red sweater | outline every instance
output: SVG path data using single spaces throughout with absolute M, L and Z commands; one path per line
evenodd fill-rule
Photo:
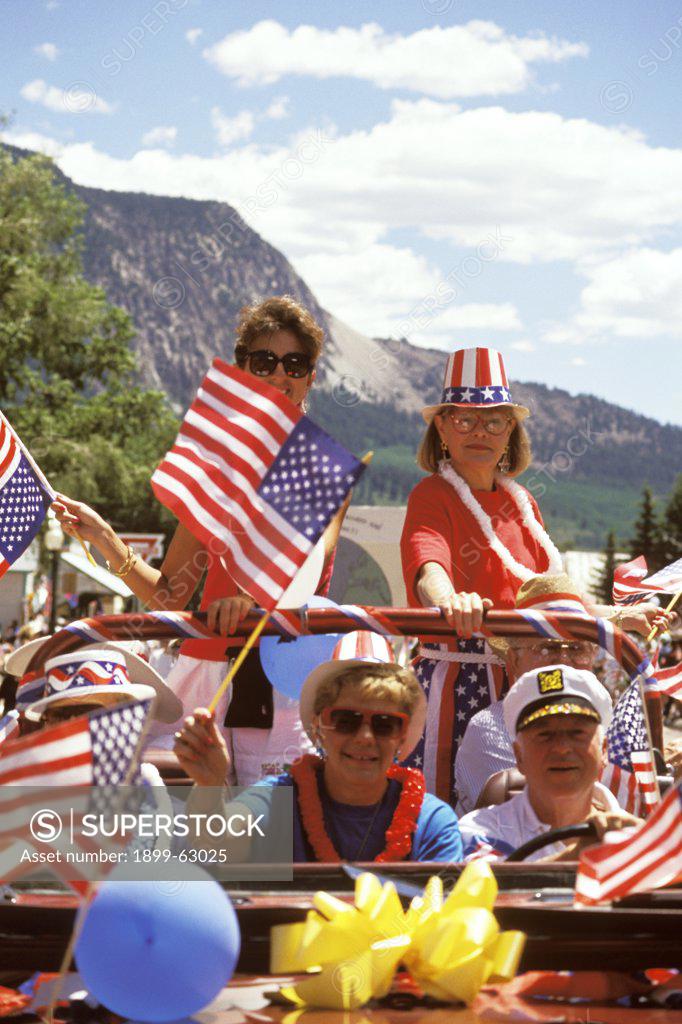
M 411 607 L 422 606 L 414 590 L 418 571 L 424 563 L 431 561 L 438 563 L 446 570 L 458 592 L 477 592 L 481 597 L 493 599 L 495 608 L 512 608 L 520 582 L 504 565 L 496 554 L 488 546 L 484 535 L 475 519 L 462 503 L 451 485 L 437 473 L 420 481 L 410 494 L 401 541 L 402 566 L 408 600 Z M 522 525 L 520 513 L 508 493 L 500 488 L 494 491 L 472 491 L 473 495 L 491 519 L 496 535 L 518 562 L 538 573 L 547 572 L 549 557 Z M 530 493 L 529 498 L 538 523 L 544 524 L 537 506 Z

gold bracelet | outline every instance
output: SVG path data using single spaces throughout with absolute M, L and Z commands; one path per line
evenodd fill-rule
M 124 561 L 118 570 L 113 570 L 109 562 L 107 560 L 106 564 L 108 571 L 117 577 L 122 578 L 129 574 L 137 560 L 138 556 L 128 544 L 127 547 L 127 554 Z

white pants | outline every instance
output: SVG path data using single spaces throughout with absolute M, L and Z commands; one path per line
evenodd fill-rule
M 298 700 L 287 697 L 273 689 L 273 728 L 269 729 L 225 727 L 224 722 L 231 697 L 230 687 L 216 706 L 215 719 L 219 730 L 225 738 L 232 763 L 232 769 L 227 781 L 233 785 L 250 785 L 265 775 L 280 773 L 299 756 L 314 749 L 300 721 Z M 165 681 L 183 704 L 183 718 L 199 707 L 208 707 L 226 674 L 229 663 L 196 659 L 181 654 Z M 149 733 L 149 746 L 173 749 L 174 734 L 183 722 L 181 718 L 173 724 L 153 723 Z

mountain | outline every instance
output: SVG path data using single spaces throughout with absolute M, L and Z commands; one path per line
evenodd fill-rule
M 84 229 L 84 262 L 86 277 L 104 289 L 110 301 L 128 310 L 138 331 L 135 343 L 143 382 L 166 391 L 178 413 L 185 409 L 213 356 L 232 357 L 234 329 L 240 307 L 276 293 L 289 293 L 304 303 L 325 328 L 327 339 L 311 407 L 315 419 L 356 452 L 375 449 L 375 459 L 358 490 L 358 502 L 400 504 L 420 475 L 413 457 L 424 427 L 419 408 L 439 399 L 445 353 L 412 346 L 406 340 L 369 338 L 324 310 L 283 254 L 248 227 L 229 204 L 85 188 L 68 183 L 88 207 Z M 531 408 L 530 428 L 535 461 L 523 480 L 537 498 L 556 539 L 564 546 L 602 547 L 607 530 L 614 528 L 621 543 L 630 536 L 641 487 L 647 482 L 659 496 L 668 493 L 680 468 L 682 428 L 660 423 L 585 393 L 574 397 L 564 390 L 530 382 L 512 384 L 515 400 Z

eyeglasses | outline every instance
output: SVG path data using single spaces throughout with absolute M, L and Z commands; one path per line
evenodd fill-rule
M 441 414 L 450 421 L 457 432 L 461 434 L 468 434 L 472 432 L 479 421 L 486 431 L 493 436 L 498 436 L 504 433 L 507 428 L 513 421 L 513 417 L 500 413 L 496 413 L 486 417 L 479 414 L 454 412 L 446 410 Z
M 286 353 L 283 357 L 278 357 L 273 351 L 264 349 L 249 352 L 247 358 L 251 372 L 257 376 L 265 377 L 273 374 L 280 362 L 287 376 L 299 379 L 307 375 L 311 368 L 310 360 L 307 354 L 295 352 Z
M 538 643 L 534 643 L 527 646 L 511 645 L 514 651 L 531 653 L 535 656 L 552 663 L 556 656 L 562 654 L 566 656 L 571 663 L 591 665 L 594 655 L 593 645 L 587 642 L 571 641 L 566 642 L 546 640 Z
M 409 715 L 399 712 L 386 713 L 382 712 L 360 711 L 355 709 L 340 707 L 327 707 L 322 710 L 320 718 L 323 726 L 344 735 L 353 735 L 358 732 L 362 724 L 369 724 L 373 735 L 377 738 L 397 738 L 404 735 L 409 721 Z

